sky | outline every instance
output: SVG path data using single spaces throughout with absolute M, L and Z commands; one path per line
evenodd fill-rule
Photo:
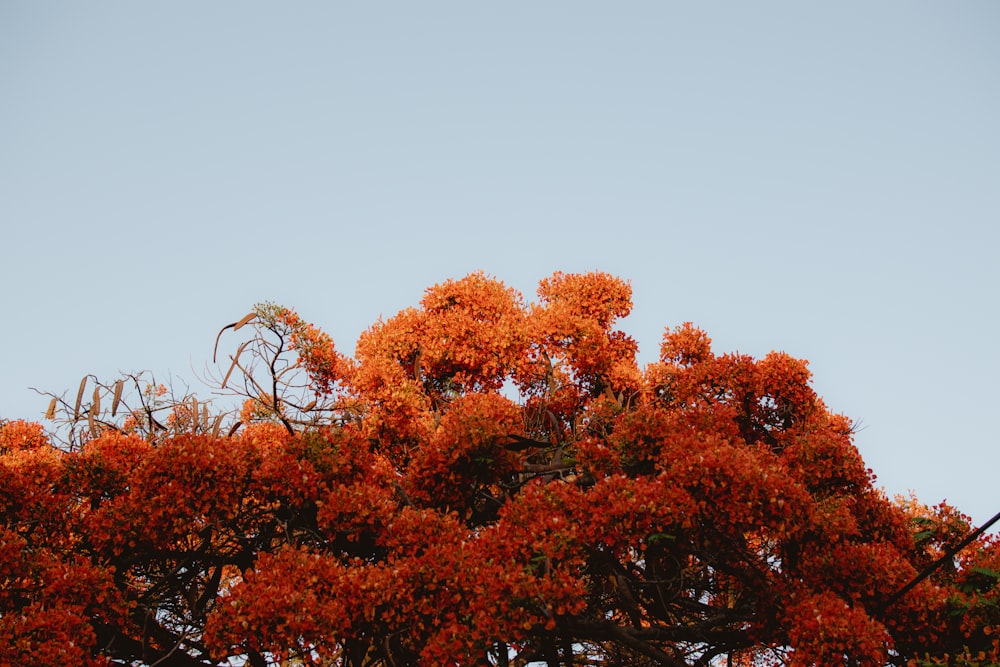
M 218 330 L 263 300 L 288 305 L 329 333 L 345 353 L 375 320 L 417 303 L 426 287 L 482 269 L 533 299 L 538 281 L 554 272 L 606 271 L 631 281 L 635 307 L 621 327 L 639 341 L 641 361 L 653 361 L 664 329 L 691 320 L 711 335 L 715 351 L 764 355 L 773 348 L 810 361 L 815 387 L 830 408 L 859 422 L 856 445 L 889 494 L 913 492 L 926 504 L 947 500 L 981 524 L 998 511 L 1000 330 L 1000 4 L 994 1 L 772 2 L 295 2 L 234 1 L 149 3 L 0 0 L 0 246 L 2 254 L 0 417 L 40 419 L 48 401 L 28 388 L 73 393 L 83 375 L 143 370 L 198 385 Z

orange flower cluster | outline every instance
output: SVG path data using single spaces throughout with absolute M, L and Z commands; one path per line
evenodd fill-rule
M 290 345 L 297 350 L 303 365 L 313 381 L 317 391 L 331 392 L 338 383 L 343 381 L 350 374 L 350 365 L 347 359 L 335 350 L 332 338 L 312 325 L 303 321 L 293 310 L 283 309 L 278 316 L 291 332 Z
M 17 451 L 29 451 L 43 447 L 48 444 L 48 439 L 41 425 L 23 420 L 16 420 L 0 425 L 0 453 L 5 453 Z
M 998 659 L 1000 543 L 983 537 L 896 601 L 893 595 L 971 531 L 967 519 L 951 508 L 883 497 L 852 442 L 851 422 L 829 411 L 812 389 L 806 363 L 775 351 L 762 359 L 713 352 L 708 335 L 687 323 L 665 332 L 657 362 L 640 369 L 635 341 L 615 326 L 632 308 L 629 284 L 606 274 L 556 274 L 540 283 L 539 303 L 529 304 L 498 280 L 477 273 L 430 288 L 420 303 L 362 333 L 354 360 L 339 353 L 328 336 L 290 310 L 273 307 L 264 314 L 273 333 L 285 337 L 334 419 L 296 429 L 261 412 L 283 403 L 270 394 L 246 404 L 240 429 L 230 436 L 208 435 L 205 415 L 176 411 L 171 434 L 153 442 L 107 428 L 70 453 L 51 448 L 41 427 L 21 421 L 0 424 L 0 646 L 0 664 L 164 665 L 303 664 L 341 666 L 527 664 L 787 665 L 984 664 Z

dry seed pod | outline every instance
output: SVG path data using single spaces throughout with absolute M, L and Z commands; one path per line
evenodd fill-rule
M 81 381 L 79 388 L 74 410 L 74 418 L 77 419 L 80 417 L 80 409 L 83 395 L 86 385 L 88 377 L 84 376 Z
M 213 349 L 213 363 L 216 363 L 218 344 L 222 334 L 227 329 L 232 328 L 237 330 L 254 319 L 255 319 L 256 315 L 255 313 L 251 312 L 238 321 L 225 326 L 218 332 Z
M 113 418 L 115 416 L 121 399 L 123 388 L 123 380 L 119 379 L 115 385 L 114 396 L 112 404 L 111 413 Z
M 250 312 L 237 322 L 233 325 L 234 331 L 238 330 L 242 327 L 250 322 L 256 318 L 256 312 Z
M 223 380 L 220 388 L 224 389 L 233 371 L 237 366 L 239 357 L 242 352 L 249 343 L 249 340 L 240 345 L 236 353 L 232 358 L 232 363 Z

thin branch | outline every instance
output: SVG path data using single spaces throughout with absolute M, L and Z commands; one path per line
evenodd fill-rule
M 1000 519 L 1000 511 L 956 545 L 946 551 L 944 555 L 928 566 L 908 583 L 891 596 L 882 606 L 882 611 L 886 610 L 897 602 L 920 583 L 943 565 L 948 562 L 959 552 L 971 543 Z

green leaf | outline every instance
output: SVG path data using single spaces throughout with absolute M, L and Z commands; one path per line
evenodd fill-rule
M 981 567 L 971 567 L 971 572 L 982 575 L 992 578 L 996 580 L 1000 580 L 1000 572 L 989 568 Z

